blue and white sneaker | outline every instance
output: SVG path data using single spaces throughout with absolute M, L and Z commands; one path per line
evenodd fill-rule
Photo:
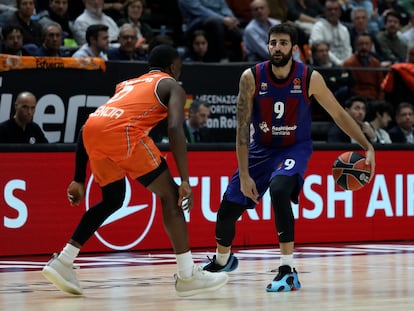
M 291 267 L 287 265 L 279 266 L 278 273 L 274 279 L 266 288 L 266 292 L 286 292 L 299 290 L 302 287 L 299 281 L 297 272 L 295 268 L 291 269 Z
M 218 265 L 216 262 L 216 255 L 214 255 L 212 259 L 209 256 L 208 258 L 210 262 L 202 266 L 203 270 L 209 271 L 212 272 L 230 272 L 235 270 L 238 266 L 238 261 L 237 257 L 232 254 L 234 253 L 231 253 L 227 263 L 225 266 Z

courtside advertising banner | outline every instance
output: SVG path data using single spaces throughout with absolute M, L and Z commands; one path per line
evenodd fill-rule
M 341 151 L 315 151 L 311 159 L 298 205 L 292 205 L 296 221 L 296 243 L 347 242 L 405 240 L 414 240 L 414 176 L 413 151 L 376 151 L 377 165 L 376 173 L 370 184 L 355 192 L 341 190 L 334 182 L 331 170 L 332 164 Z M 70 238 L 84 212 L 100 200 L 100 191 L 89 172 L 87 179 L 85 200 L 78 206 L 70 206 L 65 190 L 73 178 L 74 152 L 1 152 L 0 157 L 0 220 L 0 256 L 9 256 L 29 254 L 49 254 L 60 250 Z M 135 181 L 127 178 L 125 199 L 122 207 L 108 219 L 84 246 L 83 251 L 90 252 L 125 250 L 147 250 L 170 249 L 171 245 L 163 227 L 161 203 L 158 199 Z M 235 151 L 189 151 L 190 182 L 194 192 L 194 209 L 185 215 L 188 224 L 191 247 L 215 247 L 215 220 L 220 201 L 228 183 L 237 165 Z M 267 193 L 256 208 L 245 213 L 238 222 L 234 246 L 273 245 L 277 243 L 272 206 Z M 174 176 L 179 180 L 171 152 L 164 152 Z

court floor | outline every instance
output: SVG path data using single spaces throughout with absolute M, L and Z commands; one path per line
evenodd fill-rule
M 34 257 L 0 258 L 0 310 L 54 310 L 58 311 L 99 310 L 246 310 L 414 310 L 414 243 L 409 242 L 381 243 L 306 245 L 296 247 L 296 266 L 302 286 L 300 291 L 284 293 L 267 293 L 264 289 L 276 274 L 270 271 L 278 267 L 279 259 L 278 249 L 264 248 L 234 250 L 240 261 L 238 270 L 230 273 L 230 281 L 226 286 L 215 292 L 184 298 L 177 297 L 175 293 L 173 275 L 176 271 L 174 256 L 167 252 L 150 253 L 146 252 L 127 252 L 93 255 L 89 254 L 81 255 L 75 264 L 81 268 L 76 272 L 84 289 L 84 296 L 73 296 L 59 291 L 43 277 L 40 271 L 49 258 L 43 257 Z M 197 263 L 206 261 L 206 256 L 213 253 L 204 251 L 192 251 Z

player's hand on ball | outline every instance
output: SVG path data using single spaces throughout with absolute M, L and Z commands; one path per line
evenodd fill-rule
M 84 183 L 76 182 L 77 181 L 72 181 L 69 185 L 67 191 L 67 193 L 68 199 L 71 205 L 79 205 L 85 194 L 85 187 Z

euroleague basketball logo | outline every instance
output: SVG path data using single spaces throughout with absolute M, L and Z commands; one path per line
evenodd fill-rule
M 124 250 L 131 249 L 142 241 L 148 233 L 154 221 L 156 210 L 156 196 L 136 181 L 132 188 L 129 179 L 125 177 L 126 188 L 124 201 L 121 208 L 111 215 L 100 227 L 94 234 L 100 242 L 111 249 L 118 250 Z M 94 181 L 92 173 L 87 184 L 85 201 L 86 211 L 101 200 L 101 191 L 98 185 Z

